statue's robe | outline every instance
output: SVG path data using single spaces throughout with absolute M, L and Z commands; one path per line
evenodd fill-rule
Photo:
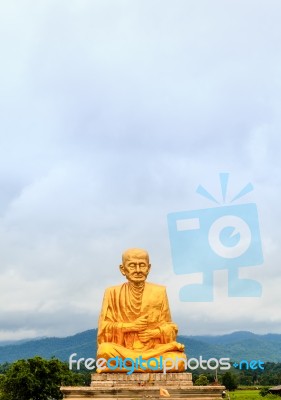
M 97 358 L 104 358 L 107 360 L 114 357 L 137 359 L 140 355 L 144 361 L 153 358 L 158 359 L 160 364 L 160 355 L 164 359 L 169 358 L 174 360 L 177 356 L 180 359 L 187 359 L 183 352 L 184 346 L 176 341 L 177 329 L 177 325 L 172 322 L 170 312 L 165 286 L 148 283 L 146 282 L 142 290 L 135 289 L 130 283 L 125 283 L 121 285 L 108 288 L 105 293 L 98 328 L 98 351 Z M 122 329 L 123 323 L 133 322 L 141 316 L 147 316 L 147 329 L 152 329 L 159 328 L 160 332 L 160 337 L 152 338 L 148 342 L 142 343 L 137 332 L 127 332 Z M 184 362 L 178 362 L 176 370 L 184 370 Z M 119 369 L 113 370 L 104 369 L 96 372 L 115 372 Z M 137 372 L 148 372 L 142 369 L 138 369 Z

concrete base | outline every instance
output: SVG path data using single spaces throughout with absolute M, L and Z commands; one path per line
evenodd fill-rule
M 225 386 L 193 386 L 191 373 L 169 373 L 165 374 L 159 373 L 135 373 L 128 375 L 125 373 L 107 373 L 102 374 L 92 374 L 91 387 L 60 387 L 65 399 L 74 399 L 78 400 L 91 399 L 98 399 L 102 400 L 115 399 L 133 400 L 138 399 L 156 399 L 160 398 L 160 388 L 168 390 L 170 395 L 169 400 L 189 399 L 204 400 L 213 400 L 222 399 L 222 393 Z

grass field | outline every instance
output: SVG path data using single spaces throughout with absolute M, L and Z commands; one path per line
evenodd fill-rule
M 230 400 L 272 400 L 277 399 L 275 400 L 281 399 L 281 397 L 280 396 L 270 395 L 265 396 L 267 397 L 263 397 L 259 394 L 259 390 L 249 390 L 245 389 L 247 390 L 236 390 L 233 392 L 228 392 L 230 397 Z
M 264 397 L 260 396 L 259 391 L 260 390 L 237 390 L 233 392 L 229 392 L 230 398 L 232 400 L 264 400 Z

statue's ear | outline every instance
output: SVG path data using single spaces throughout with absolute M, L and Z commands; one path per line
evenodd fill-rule
M 124 270 L 124 266 L 122 264 L 119 266 L 120 272 L 123 273 L 121 274 L 125 276 L 126 275 Z
M 148 273 L 150 271 L 151 265 L 152 264 L 148 264 Z

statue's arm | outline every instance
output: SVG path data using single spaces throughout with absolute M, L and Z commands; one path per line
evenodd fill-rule
M 114 305 L 112 298 L 112 288 L 107 288 L 104 294 L 101 311 L 98 324 L 98 343 L 109 342 L 114 342 L 120 328 L 118 323 L 115 319 L 115 316 L 113 311 Z
M 162 340 L 160 340 L 164 343 L 166 343 L 177 340 L 176 339 L 176 337 L 178 332 L 178 328 L 176 324 L 172 322 L 170 310 L 166 289 L 164 289 L 162 304 L 161 310 L 161 314 L 159 326 L 160 331 L 161 335 L 160 336 Z

